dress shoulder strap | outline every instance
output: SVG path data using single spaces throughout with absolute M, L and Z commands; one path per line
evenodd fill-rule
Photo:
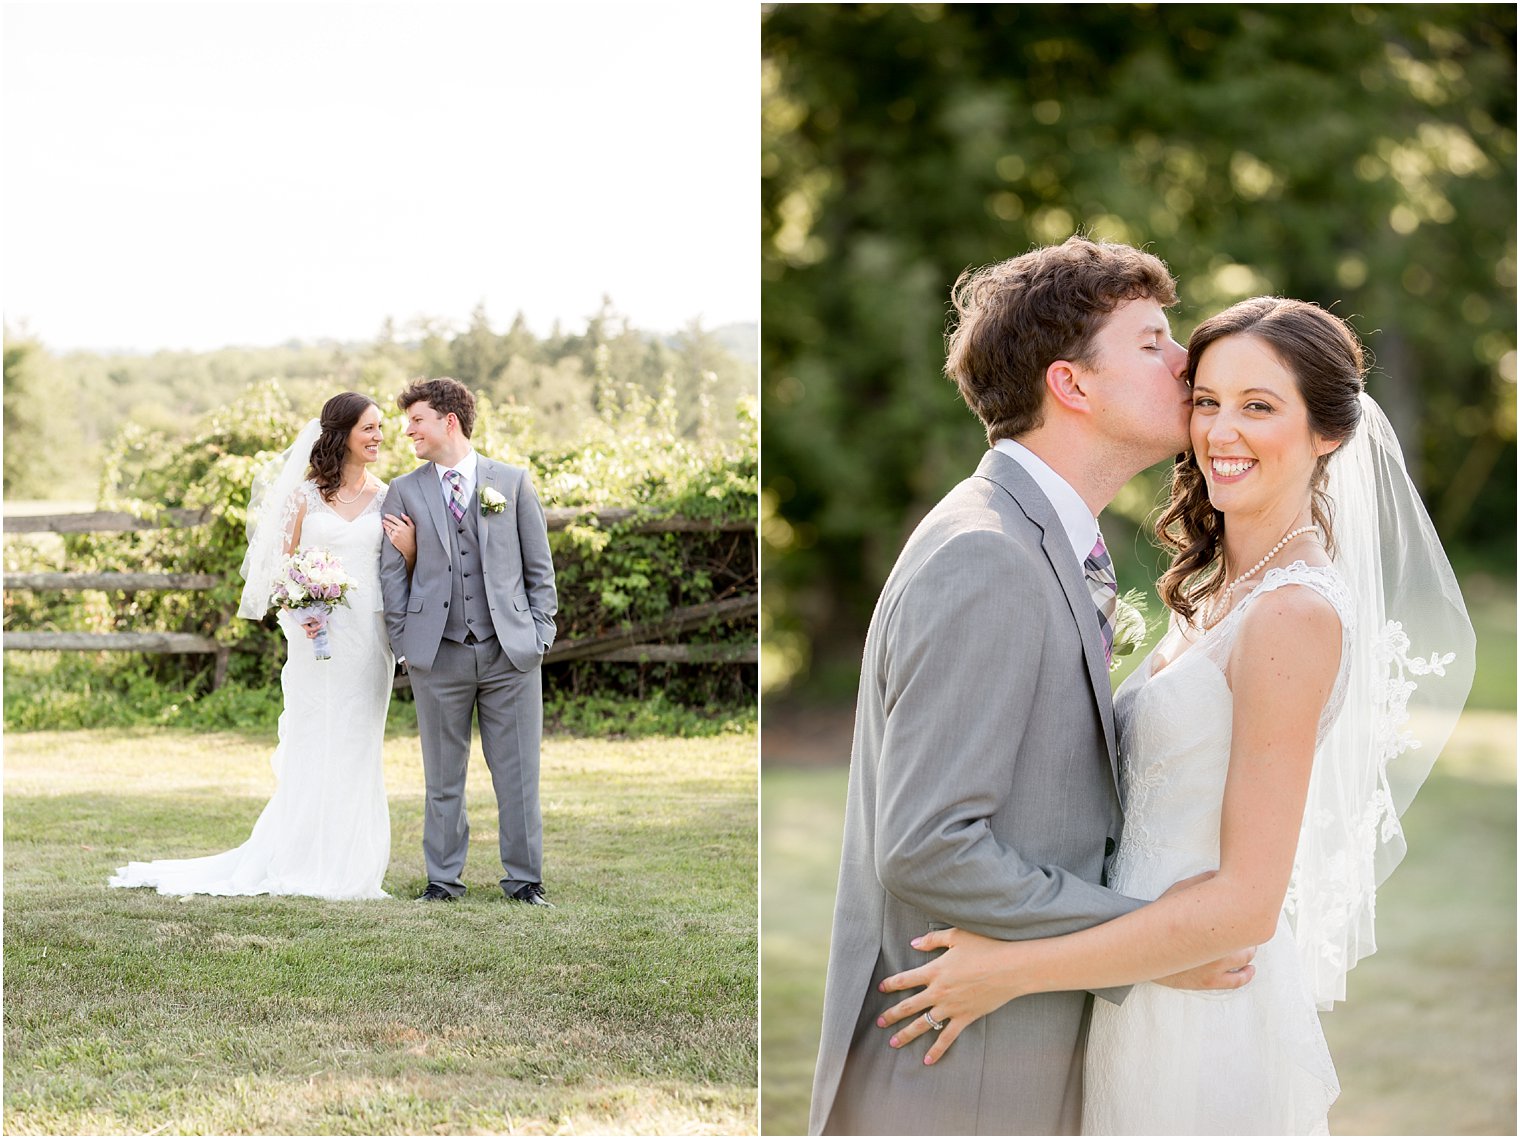
M 1345 632 L 1350 633 L 1355 610 L 1348 585 L 1335 565 L 1314 566 L 1300 560 L 1283 567 L 1275 567 L 1267 571 L 1261 583 L 1242 604 L 1243 608 L 1257 597 L 1288 585 L 1303 585 L 1320 594 L 1335 608 Z

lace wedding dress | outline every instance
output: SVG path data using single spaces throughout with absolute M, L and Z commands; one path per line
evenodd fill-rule
M 1257 949 L 1255 978 L 1241 990 L 1191 993 L 1149 983 L 1134 986 L 1121 1006 L 1096 1000 L 1086 1056 L 1083 1132 L 1102 1135 L 1263 1134 L 1327 1134 L 1327 1113 L 1340 1089 L 1317 1015 L 1315 998 L 1285 912 L 1272 939 Z M 1342 620 L 1342 655 L 1337 679 L 1317 730 L 1320 745 L 1345 702 L 1354 610 L 1346 583 L 1334 567 L 1312 567 L 1301 561 L 1268 571 L 1255 591 L 1159 672 L 1151 675 L 1157 651 L 1182 649 L 1174 630 L 1116 693 L 1115 704 L 1127 820 L 1108 884 L 1125 895 L 1152 901 L 1178 880 L 1218 867 L 1220 817 L 1230 753 L 1232 699 L 1226 662 L 1242 616 L 1260 596 L 1285 586 L 1307 586 L 1331 601 Z
M 312 482 L 302 482 L 296 493 L 306 505 L 299 546 L 330 551 L 354 580 L 348 606 L 336 606 L 328 624 L 332 658 L 318 661 L 302 628 L 283 610 L 278 619 L 287 640 L 287 659 L 281 674 L 284 707 L 278 723 L 278 745 L 271 759 L 277 787 L 246 842 L 231 851 L 204 857 L 128 863 L 108 883 L 114 887 L 154 887 L 163 895 L 299 895 L 333 899 L 375 899 L 389 897 L 380 886 L 390 858 L 390 823 L 382 777 L 381 749 L 394 665 L 385 626 L 377 567 L 385 486 L 355 519 L 347 521 L 324 502 Z

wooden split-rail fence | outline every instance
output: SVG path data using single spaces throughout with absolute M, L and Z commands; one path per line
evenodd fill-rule
M 750 664 L 759 659 L 756 645 L 681 643 L 656 643 L 662 638 L 687 634 L 715 620 L 732 620 L 756 611 L 759 597 L 750 593 L 672 610 L 657 620 L 556 644 L 544 658 L 545 664 L 577 659 L 623 662 Z M 212 638 L 197 634 L 172 632 L 122 632 L 106 633 L 5 631 L 3 649 L 25 651 L 129 651 L 163 654 L 207 654 L 215 656 L 213 687 L 220 687 L 225 679 L 230 649 Z M 65 572 L 38 573 L 6 572 L 2 581 L 6 590 L 57 591 L 209 590 L 221 584 L 221 579 L 211 574 L 124 572 L 81 573 Z M 87 533 L 193 527 L 209 520 L 204 511 L 170 510 L 159 520 L 147 520 L 125 512 L 103 511 L 48 515 L 4 517 L 4 533 Z M 641 521 L 629 528 L 629 533 L 698 532 L 740 532 L 754 529 L 754 522 L 742 520 L 712 520 L 671 517 Z M 547 529 L 556 531 L 594 516 L 602 526 L 626 522 L 637 513 L 629 508 L 546 508 Z M 404 674 L 396 679 L 398 688 L 408 685 Z

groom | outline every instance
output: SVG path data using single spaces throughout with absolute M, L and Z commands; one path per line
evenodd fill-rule
M 550 907 L 542 885 L 541 825 L 538 788 L 542 714 L 541 659 L 555 638 L 556 589 L 544 515 L 526 471 L 478 455 L 469 444 L 475 418 L 475 397 L 455 378 L 413 381 L 398 397 L 420 467 L 390 484 L 386 512 L 415 520 L 417 550 L 413 571 L 389 540 L 381 543 L 381 577 L 390 644 L 409 673 L 418 713 L 426 788 L 423 848 L 429 882 L 418 900 L 450 902 L 466 891 L 461 878 L 469 836 L 464 800 L 473 716 L 478 712 L 482 747 L 497 799 L 503 891 L 509 900 Z
M 959 321 L 948 342 L 947 372 L 985 426 L 990 446 L 973 476 L 949 492 L 910 536 L 879 598 L 864 650 L 840 873 L 810 1126 L 812 1134 L 1060 1134 L 1080 1131 L 1083 1059 L 1091 995 L 1053 992 L 1017 1000 L 970 1026 L 935 1066 L 925 1067 L 922 1047 L 891 1048 L 874 1020 L 904 994 L 880 994 L 883 978 L 927 961 L 908 942 L 927 931 L 952 925 L 1001 939 L 1045 938 L 1113 919 L 1142 904 L 1102 886 L 1122 828 L 1109 676 L 1116 583 L 1096 517 L 1131 476 L 1187 447 L 1189 408 L 1184 349 L 1171 339 L 1164 308 L 1176 302 L 1175 285 L 1162 261 L 1135 248 L 1075 238 L 963 276 L 954 290 Z M 1243 955 L 1167 980 L 1185 988 L 1236 988 L 1251 976 Z

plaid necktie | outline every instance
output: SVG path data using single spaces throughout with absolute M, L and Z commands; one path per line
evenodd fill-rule
M 465 509 L 465 500 L 463 486 L 463 479 L 461 473 L 455 470 L 447 470 L 444 475 L 444 479 L 451 489 L 447 504 L 451 514 L 457 523 L 463 520 Z
M 1100 532 L 1094 547 L 1084 562 L 1084 570 L 1092 601 L 1097 612 L 1107 663 L 1112 665 L 1113 656 L 1114 624 L 1117 606 L 1117 582 L 1112 563 Z

